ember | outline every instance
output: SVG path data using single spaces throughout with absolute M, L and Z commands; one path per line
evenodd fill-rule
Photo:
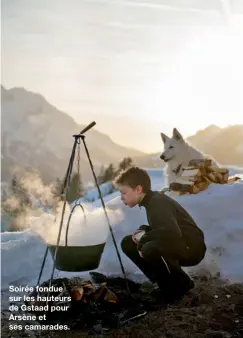
M 34 312 L 37 317 L 41 314 L 37 309 L 39 305 L 40 310 L 46 303 L 48 299 L 48 310 L 45 311 L 46 317 L 46 323 L 50 324 L 53 323 L 67 324 L 71 329 L 83 329 L 94 328 L 98 325 L 107 329 L 117 327 L 128 321 L 144 316 L 146 312 L 142 306 L 140 301 L 135 297 L 142 285 L 128 280 L 129 288 L 132 292 L 133 297 L 128 292 L 125 286 L 125 280 L 122 278 L 112 278 L 106 279 L 106 277 L 97 273 L 91 273 L 94 283 L 90 280 L 83 280 L 80 278 L 67 279 L 67 278 L 53 280 L 54 292 L 48 294 L 48 290 L 49 281 L 44 282 L 39 290 L 45 290 L 45 292 L 39 292 L 35 291 L 30 294 L 32 300 L 25 303 L 29 306 L 30 312 Z

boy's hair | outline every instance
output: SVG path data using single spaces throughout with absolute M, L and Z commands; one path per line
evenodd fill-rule
M 139 186 L 137 185 L 141 185 L 143 189 L 143 192 L 146 193 L 150 190 L 151 190 L 151 181 L 149 176 L 147 172 L 139 167 L 136 167 L 132 166 L 134 167 L 129 167 L 129 168 L 120 172 L 118 176 L 114 179 L 114 184 L 117 185 L 121 184 L 122 185 L 126 185 L 132 188 Z

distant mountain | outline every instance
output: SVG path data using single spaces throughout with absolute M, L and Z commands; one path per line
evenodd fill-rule
M 190 143 L 202 151 L 211 155 L 220 163 L 225 164 L 239 165 L 239 166 L 243 165 L 243 125 L 232 125 L 225 128 L 219 128 L 215 126 L 211 126 L 203 130 L 198 131 L 195 135 L 192 136 L 187 139 Z
M 202 148 L 202 147 L 206 148 L 207 146 L 211 144 L 211 142 L 214 142 L 214 138 L 223 130 L 221 128 L 215 125 L 210 125 L 204 129 L 200 130 L 197 131 L 197 133 L 187 138 L 187 142 L 188 140 L 194 147 L 203 149 Z
M 2 139 L 1 145 L 2 163 L 2 181 L 8 181 L 12 176 L 13 171 L 15 167 L 31 167 L 39 170 L 45 182 L 47 182 L 64 177 L 66 171 L 74 140 L 73 135 L 78 133 L 86 126 L 77 124 L 69 115 L 59 110 L 47 102 L 41 95 L 28 91 L 23 88 L 13 88 L 8 90 L 1 86 L 2 131 L 1 135 Z M 102 165 L 112 163 L 116 164 L 125 157 L 144 156 L 143 152 L 134 149 L 121 146 L 112 141 L 110 137 L 96 130 L 99 126 L 98 125 L 86 133 L 86 142 L 95 168 L 97 173 Z M 91 172 L 83 145 L 81 142 L 80 164 L 82 176 L 86 179 L 92 178 Z
M 201 151 L 210 155 L 214 157 L 219 163 L 224 164 L 243 166 L 243 125 L 235 125 L 229 126 L 225 128 L 220 128 L 214 125 L 207 126 L 207 128 L 200 130 L 195 134 L 191 136 L 186 139 L 191 145 L 195 147 Z M 161 152 L 143 156 L 136 158 L 136 163 L 145 167 L 152 167 L 156 168 L 160 167 L 164 167 L 165 163 L 160 159 L 160 156 L 163 151 L 163 144 L 161 144 Z

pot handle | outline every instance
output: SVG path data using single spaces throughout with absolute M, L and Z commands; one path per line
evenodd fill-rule
M 83 204 L 78 203 L 74 205 L 72 209 L 68 219 L 66 231 L 65 242 L 65 246 L 67 246 L 68 233 L 70 221 L 73 213 L 76 207 L 78 206 L 82 209 L 84 216 L 86 222 L 86 216 L 85 211 L 82 205 Z

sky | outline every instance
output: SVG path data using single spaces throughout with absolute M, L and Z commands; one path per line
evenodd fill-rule
M 243 0 L 41 0 L 2 0 L 2 83 L 6 88 L 19 87 L 42 94 L 50 103 L 71 116 L 80 124 L 87 124 L 95 119 L 97 129 L 110 135 L 115 142 L 149 152 L 161 151 L 162 147 L 160 132 L 171 134 L 173 127 L 177 127 L 186 137 L 211 124 L 215 124 L 222 127 L 243 122 Z

